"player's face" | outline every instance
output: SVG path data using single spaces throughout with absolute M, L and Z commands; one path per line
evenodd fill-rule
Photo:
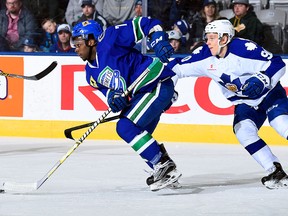
M 77 38 L 72 42 L 75 48 L 75 51 L 80 58 L 85 61 L 88 57 L 89 49 L 86 45 L 84 40 L 80 38 Z
M 213 56 L 219 55 L 218 54 L 219 47 L 218 40 L 218 34 L 216 33 L 207 33 L 206 36 L 206 43 L 208 46 Z

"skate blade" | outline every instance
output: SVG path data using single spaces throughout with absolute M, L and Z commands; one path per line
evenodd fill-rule
M 276 183 L 275 181 L 266 181 L 264 184 L 266 188 L 273 190 L 273 189 L 277 189 L 284 188 L 288 186 L 288 179 L 283 179 Z
M 161 180 L 150 185 L 150 190 L 154 192 L 158 191 L 169 186 L 178 181 L 178 179 L 183 175 L 176 170 L 174 170 L 172 171 L 167 175 L 171 175 L 169 179 Z

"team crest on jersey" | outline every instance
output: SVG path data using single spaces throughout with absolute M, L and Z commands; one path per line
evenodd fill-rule
M 237 85 L 236 85 L 232 83 L 226 83 L 225 86 L 227 89 L 233 92 L 238 92 L 238 90 Z
M 112 69 L 108 66 L 106 66 L 99 75 L 97 81 L 104 86 L 110 89 L 118 90 L 122 90 L 122 91 L 126 90 L 126 85 L 125 81 L 121 75 L 119 70 L 114 70 Z

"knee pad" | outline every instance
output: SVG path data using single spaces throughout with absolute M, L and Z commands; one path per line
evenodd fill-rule
M 245 147 L 250 144 L 255 142 L 260 139 L 258 135 L 258 129 L 257 127 L 252 120 L 248 119 L 247 119 L 237 123 L 234 127 L 234 132 L 237 138 L 241 145 Z

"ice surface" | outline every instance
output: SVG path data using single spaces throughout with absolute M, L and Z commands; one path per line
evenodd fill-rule
M 249 155 L 240 145 L 201 144 L 193 143 L 167 143 L 166 148 L 178 166 L 183 175 L 180 181 L 183 189 L 175 190 L 165 189 L 158 192 L 151 192 L 145 182 L 148 175 L 144 170 L 149 170 L 145 163 L 128 145 L 121 141 L 113 141 L 85 140 L 76 150 L 37 191 L 26 193 L 10 193 L 0 194 L 0 216 L 145 216 L 213 216 L 284 216 L 288 215 L 287 189 L 269 190 L 262 185 L 260 180 L 266 173 Z M 13 181 L 22 183 L 34 183 L 43 177 L 64 154 L 73 146 L 74 142 L 66 139 L 37 139 L 0 137 L 0 182 Z M 287 164 L 288 146 L 270 146 L 272 150 L 280 160 L 287 172 Z

